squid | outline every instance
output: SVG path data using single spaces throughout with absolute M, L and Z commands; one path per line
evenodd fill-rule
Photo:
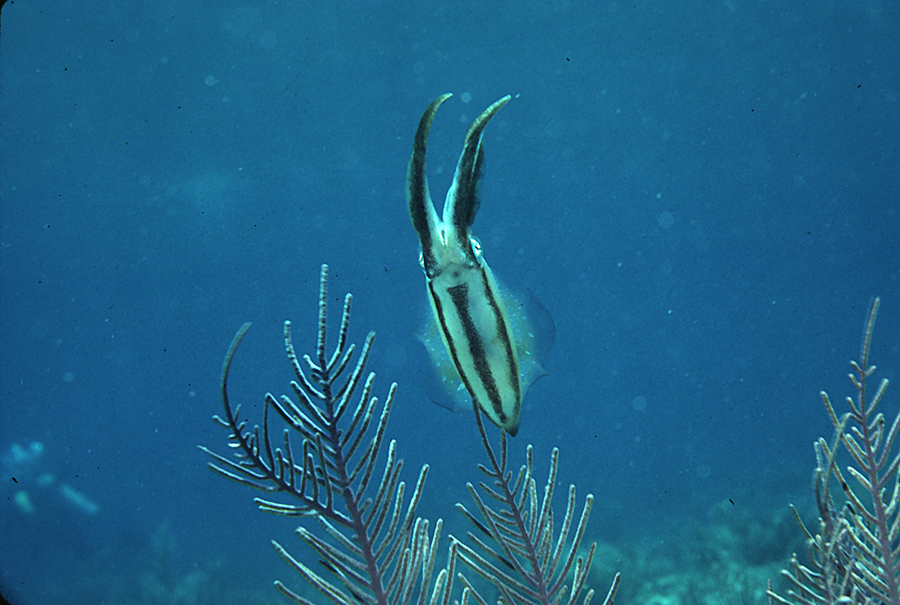
M 481 244 L 470 231 L 479 207 L 478 189 L 483 167 L 482 135 L 487 124 L 510 99 L 508 95 L 493 103 L 476 118 L 467 132 L 463 148 L 443 207 L 442 216 L 438 216 L 430 196 L 425 168 L 427 140 L 436 111 L 452 94 L 444 94 L 433 101 L 424 112 L 417 129 L 407 175 L 408 206 L 411 220 L 421 245 L 420 261 L 425 273 L 426 289 L 434 319 L 447 352 L 466 390 L 472 399 L 475 412 L 481 411 L 496 425 L 512 436 L 518 432 L 524 392 L 519 357 L 513 331 L 502 293 L 483 255 Z

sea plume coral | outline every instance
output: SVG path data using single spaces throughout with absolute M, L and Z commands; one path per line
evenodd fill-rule
M 792 556 L 791 569 L 783 572 L 791 587 L 784 598 L 769 588 L 770 603 L 807 605 L 847 603 L 900 605 L 900 476 L 900 452 L 895 452 L 894 443 L 900 428 L 900 412 L 889 423 L 878 408 L 885 396 L 889 381 L 882 379 L 872 393 L 869 381 L 877 368 L 869 362 L 872 337 L 880 300 L 875 297 L 869 311 L 863 335 L 859 362 L 853 361 L 850 379 L 856 391 L 855 396 L 846 398 L 849 410 L 839 416 L 827 393 L 822 392 L 821 397 L 835 430 L 831 445 L 822 437 L 814 444 L 817 462 L 813 477 L 813 487 L 819 515 L 819 528 L 815 534 L 806 528 L 795 509 L 792 509 L 806 537 L 809 561 L 804 565 L 796 555 Z M 842 472 L 838 458 L 842 451 L 849 454 L 849 463 Z M 843 505 L 835 505 L 833 492 L 842 495 Z
M 322 596 L 341 605 L 449 604 L 454 577 L 464 584 L 458 602 L 465 605 L 470 598 L 482 605 L 488 602 L 456 567 L 459 560 L 492 583 L 505 604 L 574 605 L 580 596 L 595 547 L 591 543 L 584 557 L 577 556 L 594 496 L 588 496 L 574 533 L 570 533 L 575 517 L 575 488 L 571 486 L 565 516 L 555 532 L 551 499 L 556 480 L 558 453 L 552 454 L 550 475 L 541 500 L 533 477 L 531 449 L 514 482 L 507 466 L 507 436 L 501 432 L 500 456 L 491 449 L 480 415 L 475 415 L 490 465 L 480 468 L 493 482 L 479 484 L 483 492 L 500 503 L 499 509 L 489 507 L 470 484 L 478 515 L 458 507 L 484 536 L 469 535 L 467 541 L 451 537 L 446 565 L 436 565 L 442 522 L 440 518 L 432 525 L 414 513 L 423 493 L 428 466 L 421 469 L 408 503 L 395 441 L 389 442 L 379 481 L 373 482 L 396 389 L 393 384 L 383 404 L 373 395 L 374 373 L 363 378 L 375 334 L 370 332 L 354 364 L 355 347 L 347 342 L 352 296 L 345 297 L 337 343 L 331 355 L 326 352 L 327 268 L 323 264 L 320 282 L 318 333 L 315 356 L 298 356 L 292 343 L 290 322 L 285 323 L 285 350 L 294 372 L 293 397 L 266 394 L 262 423 L 251 428 L 241 417 L 241 406 L 232 407 L 227 389 L 229 371 L 239 344 L 250 326 L 246 323 L 234 338 L 225 359 L 220 381 L 225 415 L 214 419 L 230 432 L 229 443 L 235 454 L 230 458 L 200 447 L 214 459 L 209 466 L 224 477 L 272 495 L 254 500 L 261 510 L 288 516 L 314 518 L 320 527 L 318 533 L 303 525 L 296 532 L 315 553 L 323 568 L 316 571 L 295 558 L 278 541 L 272 543 L 282 558 Z M 311 605 L 314 601 L 278 580 L 277 589 L 296 603 Z M 603 605 L 611 605 L 620 578 L 616 574 Z M 279 433 L 270 429 L 270 413 L 277 415 L 284 426 Z M 581 605 L 589 604 L 594 591 L 587 590 Z M 268 498 L 286 495 L 287 503 Z

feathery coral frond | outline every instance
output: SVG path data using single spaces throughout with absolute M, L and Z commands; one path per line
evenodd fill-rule
M 868 363 L 872 337 L 880 300 L 875 297 L 870 308 L 863 335 L 859 362 L 852 361 L 853 372 L 849 376 L 857 395 L 846 399 L 850 411 L 839 416 L 826 392 L 820 394 L 836 434 L 831 445 L 821 438 L 814 444 L 818 463 L 812 480 L 819 514 L 819 531 L 815 535 L 804 526 L 795 510 L 794 514 L 807 538 L 809 566 L 801 564 L 797 556 L 792 556 L 791 569 L 782 572 L 791 584 L 787 599 L 769 589 L 770 603 L 812 605 L 842 603 L 877 603 L 900 605 L 900 475 L 900 452 L 895 452 L 894 443 L 900 424 L 900 412 L 895 416 L 886 434 L 886 417 L 877 409 L 884 397 L 888 384 L 886 379 L 881 381 L 874 394 L 870 396 L 867 381 L 877 369 Z M 849 453 L 850 461 L 845 473 L 854 481 L 848 481 L 836 460 L 842 449 Z M 832 477 L 840 488 L 845 504 L 838 510 L 832 495 Z
M 216 422 L 231 431 L 229 445 L 234 451 L 231 459 L 200 447 L 214 459 L 209 468 L 227 478 L 267 493 L 288 495 L 291 503 L 255 498 L 260 510 L 289 516 L 316 517 L 323 532 L 317 535 L 304 527 L 297 528 L 298 535 L 317 553 L 325 570 L 334 578 L 329 580 L 294 558 L 277 541 L 272 544 L 285 561 L 323 595 L 339 605 L 406 605 L 416 593 L 418 605 L 448 605 L 452 576 L 441 571 L 433 591 L 429 594 L 441 528 L 439 519 L 430 534 L 428 522 L 414 516 L 423 491 L 428 465 L 422 467 L 408 504 L 404 507 L 406 484 L 399 480 L 403 462 L 396 457 L 396 443 L 391 440 L 381 480 L 371 497 L 368 489 L 376 467 L 396 389 L 393 383 L 378 414 L 379 399 L 371 395 L 375 374 L 362 381 L 375 333 L 368 334 L 356 364 L 350 364 L 356 347 L 346 345 L 352 296 L 345 297 L 337 345 L 329 357 L 326 350 L 327 288 L 327 265 L 321 267 L 318 330 L 315 359 L 297 355 L 291 340 L 291 322 L 285 322 L 284 336 L 287 356 L 296 377 L 290 384 L 295 397 L 266 395 L 262 425 L 250 428 L 240 418 L 240 405 L 232 407 L 226 388 L 232 360 L 250 325 L 245 323 L 234 337 L 223 364 L 221 387 L 225 418 L 215 417 Z M 311 601 L 278 581 L 276 587 L 294 602 L 311 605 Z M 270 409 L 287 425 L 279 437 L 270 430 Z M 353 409 L 349 419 L 342 422 L 347 411 Z
M 220 384 L 225 416 L 213 418 L 230 432 L 231 458 L 200 448 L 214 459 L 209 468 L 227 478 L 271 495 L 254 499 L 261 510 L 288 516 L 315 518 L 320 531 L 301 526 L 295 532 L 319 558 L 324 571 L 311 569 L 275 540 L 272 546 L 291 568 L 327 599 L 340 605 L 444 605 L 448 605 L 455 576 L 464 584 L 459 604 L 488 604 L 464 575 L 455 572 L 458 558 L 496 586 L 503 604 L 577 605 L 597 546 L 592 542 L 584 555 L 578 555 L 593 502 L 589 494 L 578 517 L 574 485 L 569 488 L 566 511 L 557 529 L 552 503 L 560 452 L 553 450 L 550 474 L 540 500 L 533 472 L 533 449 L 528 445 L 525 462 L 514 479 L 508 468 L 507 434 L 501 430 L 499 458 L 491 447 L 478 408 L 475 415 L 489 465 L 478 467 L 491 481 L 478 483 L 485 499 L 471 483 L 468 487 L 479 513 L 456 506 L 489 540 L 468 533 L 473 547 L 452 537 L 446 567 L 435 572 L 442 522 L 438 518 L 432 533 L 429 522 L 414 515 L 424 490 L 428 465 L 422 467 L 408 503 L 395 441 L 390 441 L 377 486 L 372 486 L 397 385 L 392 385 L 379 413 L 379 400 L 372 395 L 374 374 L 363 379 L 374 336 L 370 332 L 354 365 L 351 361 L 356 348 L 347 344 L 351 296 L 345 298 L 337 345 L 329 357 L 326 350 L 327 268 L 323 264 L 320 283 L 318 333 L 315 358 L 298 356 L 292 343 L 290 322 L 285 323 L 284 335 L 287 358 L 295 374 L 290 386 L 294 396 L 265 394 L 262 424 L 251 428 L 240 417 L 241 407 L 231 405 L 227 389 L 230 366 L 250 324 L 245 324 L 234 337 L 223 364 Z M 300 605 L 313 605 L 313 601 L 277 580 L 278 591 Z M 602 605 L 611 605 L 621 577 L 617 573 Z M 284 425 L 280 436 L 270 429 L 270 409 Z M 588 589 L 579 605 L 589 605 L 594 593 Z M 486 503 L 492 499 L 501 505 L 496 510 Z M 290 499 L 286 502 L 275 500 L 279 495 Z
M 508 453 L 506 431 L 500 431 L 500 453 L 498 458 L 489 442 L 479 410 L 475 408 L 476 422 L 490 465 L 478 467 L 492 481 L 479 483 L 480 490 L 503 507 L 498 510 L 492 509 L 471 483 L 466 484 L 478 511 L 478 517 L 461 504 L 456 506 L 476 527 L 493 541 L 493 546 L 470 531 L 467 538 L 478 546 L 477 550 L 451 536 L 451 542 L 458 550 L 458 557 L 480 576 L 494 584 L 506 605 L 525 604 L 558 605 L 568 596 L 566 605 L 575 605 L 583 588 L 597 544 L 591 542 L 584 557 L 578 554 L 593 503 L 593 495 L 588 495 L 573 534 L 569 535 L 576 513 L 576 497 L 574 484 L 569 488 L 566 511 L 555 539 L 552 499 L 556 482 L 559 452 L 555 447 L 552 453 L 549 477 L 543 489 L 543 498 L 539 499 L 533 472 L 533 447 L 529 445 L 526 451 L 526 461 L 512 482 L 512 472 L 507 469 Z M 486 605 L 486 601 L 466 578 L 459 576 L 471 596 L 481 605 Z M 620 577 L 617 573 L 602 605 L 612 605 Z M 588 589 L 581 604 L 588 605 L 595 592 Z

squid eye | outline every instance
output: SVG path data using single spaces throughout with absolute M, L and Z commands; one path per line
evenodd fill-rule
M 479 240 L 474 237 L 470 237 L 470 243 L 473 253 L 476 258 L 480 260 L 482 256 L 482 248 Z
M 424 256 L 424 253 L 420 251 L 419 259 L 419 263 L 423 270 L 428 280 L 431 280 L 441 273 L 441 271 L 434 267 L 430 268 L 426 267 Z

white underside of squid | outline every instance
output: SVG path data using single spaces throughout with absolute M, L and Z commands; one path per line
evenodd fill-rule
M 463 384 L 477 406 L 492 422 L 514 436 L 518 430 L 523 393 L 519 370 L 519 361 L 509 319 L 497 284 L 470 229 L 478 208 L 477 190 L 483 161 L 481 138 L 487 123 L 510 98 L 506 96 L 487 108 L 470 127 L 443 210 L 443 216 L 439 218 L 429 194 L 425 169 L 425 158 L 428 134 L 437 108 L 451 95 L 446 94 L 433 101 L 426 110 L 419 124 L 407 177 L 410 216 L 422 247 L 422 264 L 425 271 L 428 296 L 443 342 Z

